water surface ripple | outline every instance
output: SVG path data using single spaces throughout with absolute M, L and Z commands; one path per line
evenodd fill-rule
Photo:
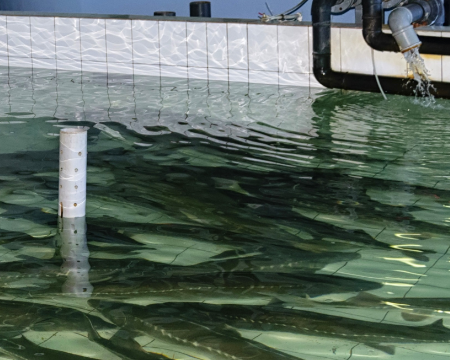
M 440 99 L 428 109 L 405 97 L 390 96 L 386 102 L 377 94 L 323 90 L 312 93 L 308 89 L 247 84 L 12 68 L 0 68 L 0 165 L 0 349 L 2 359 L 202 359 L 206 360 L 351 359 L 447 359 L 450 354 L 450 253 L 450 191 L 449 103 Z M 57 219 L 59 129 L 69 126 L 89 126 L 87 217 L 78 220 Z

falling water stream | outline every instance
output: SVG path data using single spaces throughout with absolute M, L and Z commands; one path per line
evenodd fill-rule
M 436 102 L 433 94 L 429 91 L 434 88 L 429 77 L 430 74 L 428 69 L 426 67 L 424 60 L 420 55 L 418 46 L 404 53 L 404 56 L 407 62 L 408 68 L 408 73 L 410 70 L 413 74 L 414 79 L 417 83 L 416 87 L 415 92 L 416 99 L 422 99 L 425 105 L 430 105 Z

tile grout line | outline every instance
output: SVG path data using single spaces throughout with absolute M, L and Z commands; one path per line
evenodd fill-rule
M 248 69 L 247 78 L 247 83 L 250 84 L 250 55 L 249 46 L 250 48 L 249 39 L 249 31 L 248 24 L 246 24 L 246 29 L 247 47 L 247 71 Z
M 312 27 L 309 26 L 307 27 L 308 31 L 308 62 L 309 62 L 308 66 L 309 78 L 308 76 L 309 84 L 308 88 L 309 86 L 308 92 L 309 90 L 309 96 L 311 96 L 311 77 L 314 76 L 313 65 L 311 62 L 313 62 L 313 55 L 311 52 L 311 46 L 310 41 L 312 37 L 312 34 L 310 37 L 310 31 L 312 31 Z
M 130 26 L 131 44 L 131 63 L 132 69 L 133 87 L 133 94 L 135 94 L 135 80 L 134 55 L 134 41 L 133 24 L 133 20 L 130 20 Z M 135 104 L 136 106 L 136 101 Z M 135 99 L 134 100 L 135 102 Z
M 53 17 L 53 24 L 54 38 L 55 44 L 54 42 L 55 54 L 55 60 L 56 74 L 58 74 L 58 61 L 57 56 L 56 39 L 56 19 L 57 18 Z
M 32 80 L 34 77 L 34 67 L 33 54 L 32 37 L 31 21 L 31 17 L 27 17 L 29 18 L 29 23 L 30 41 L 30 50 L 31 64 L 32 76 Z M 32 82 L 33 84 L 33 81 Z
M 105 55 L 106 65 L 107 83 L 107 91 L 109 88 L 109 72 L 108 53 L 107 38 L 106 19 L 103 19 L 104 25 L 105 43 Z M 109 108 L 108 110 L 108 117 L 109 115 Z M 108 94 L 108 100 L 109 98 L 109 92 Z M 110 102 L 110 106 L 111 108 L 111 104 Z
M 228 27 L 228 23 L 225 24 L 226 30 L 226 36 L 227 48 L 226 52 L 227 68 L 226 67 L 227 72 L 227 76 L 228 84 L 230 83 L 229 66 L 229 44 Z
M 83 64 L 82 47 L 82 38 L 81 23 L 81 19 L 78 19 L 78 32 L 79 36 L 80 50 L 80 64 L 81 76 L 83 72 Z
M 186 51 L 186 77 L 189 82 L 189 57 L 188 52 L 189 54 L 188 45 L 188 38 L 187 23 L 188 23 L 186 20 L 185 25 L 185 33 Z
M 207 22 L 205 22 L 205 26 L 206 42 L 206 62 L 207 74 L 206 79 L 208 82 L 208 92 L 209 90 L 209 77 L 210 79 L 209 72 L 209 51 L 208 34 L 208 29 Z
M 11 112 L 11 93 L 10 74 L 10 64 L 9 45 L 8 26 L 8 16 L 5 16 L 5 20 L 6 36 L 7 57 L 8 61 L 8 85 L 9 89 L 8 94 L 8 98 L 9 112 Z
M 161 23 L 158 19 L 157 23 L 158 33 L 158 48 L 159 64 L 158 62 L 159 71 L 160 83 L 161 81 L 161 72 L 162 74 L 161 65 L 161 34 L 160 27 Z
M 8 24 L 8 16 L 5 16 L 5 20 L 6 34 L 6 44 L 7 50 L 8 68 L 8 73 L 9 75 L 10 61 L 9 42 Z

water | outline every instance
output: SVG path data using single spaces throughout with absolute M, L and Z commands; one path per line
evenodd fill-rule
M 254 359 L 448 359 L 449 347 L 449 234 L 450 202 L 448 101 L 438 100 L 432 109 L 414 103 L 414 99 L 389 95 L 387 103 L 376 94 L 242 84 L 96 74 L 1 68 L 0 73 L 1 184 L 0 191 L 0 350 L 4 359 Z M 57 220 L 58 162 L 58 134 L 62 126 L 89 126 L 88 197 L 87 218 L 64 223 Z
M 428 106 L 434 104 L 435 100 L 434 96 L 431 92 L 432 89 L 434 89 L 430 79 L 429 78 L 430 73 L 426 67 L 424 60 L 420 55 L 418 46 L 404 53 L 404 56 L 407 62 L 408 71 L 412 73 L 414 79 L 417 83 L 415 91 L 416 99 L 422 102 L 423 105 Z

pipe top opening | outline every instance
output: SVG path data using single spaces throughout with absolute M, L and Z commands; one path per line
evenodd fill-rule
M 68 134 L 80 134 L 86 132 L 87 132 L 88 128 L 64 128 L 60 130 L 61 133 Z

